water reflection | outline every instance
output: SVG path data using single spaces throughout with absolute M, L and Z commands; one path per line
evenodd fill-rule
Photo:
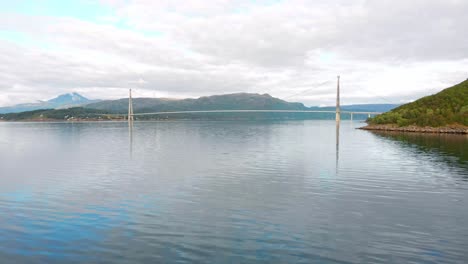
M 395 141 L 401 145 L 407 147 L 416 147 L 417 150 L 426 153 L 432 152 L 436 153 L 446 161 L 450 163 L 458 163 L 458 165 L 464 166 L 468 165 L 468 136 L 464 135 L 436 134 L 412 133 L 384 132 L 372 132 L 381 137 Z
M 339 157 L 339 142 L 340 126 L 340 122 L 336 122 L 336 166 L 338 169 Z
M 1 208 L 2 214 L 0 218 L 2 225 L 0 232 L 0 257 L 4 251 L 11 255 L 15 255 L 15 261 L 7 262 L 3 258 L 2 263 L 34 263 L 48 263 L 52 260 L 64 263 L 71 260 L 88 263 L 98 261 L 90 253 L 96 246 L 106 242 L 108 238 L 120 233 L 125 237 L 133 235 L 127 230 L 122 231 L 120 227 L 125 226 L 130 219 L 127 211 L 130 207 L 121 207 L 111 208 L 98 205 L 86 205 L 82 207 L 66 204 L 57 204 L 43 196 L 31 190 L 18 190 L 6 193 L 0 193 Z
M 468 241 L 467 211 L 468 183 L 459 179 L 468 176 L 466 168 L 466 141 L 439 140 L 438 145 L 429 140 L 429 150 L 413 143 L 413 139 L 401 139 L 354 129 L 359 125 L 344 121 L 338 126 L 335 121 L 250 122 L 166 121 L 162 122 L 139 122 L 130 127 L 124 122 L 41 124 L 0 123 L 0 259 L 11 259 L 11 263 L 99 262 L 108 263 L 419 263 L 464 263 Z M 440 162 L 441 155 L 457 164 Z
M 132 157 L 133 153 L 133 131 L 134 127 L 132 119 L 131 121 L 130 119 L 128 123 L 129 139 L 129 149 L 130 157 Z

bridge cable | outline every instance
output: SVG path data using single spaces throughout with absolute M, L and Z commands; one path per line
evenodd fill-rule
M 331 82 L 330 80 L 323 82 L 316 85 L 312 88 L 309 88 L 298 93 L 293 94 L 289 96 L 283 98 L 284 100 L 292 98 L 299 95 L 306 94 L 307 94 L 307 93 L 312 91 L 318 87 L 322 86 Z

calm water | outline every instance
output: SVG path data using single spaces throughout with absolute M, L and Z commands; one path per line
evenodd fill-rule
M 354 129 L 360 123 L 342 122 L 337 148 L 335 123 L 330 121 L 252 122 L 207 122 L 182 121 L 136 123 L 131 137 L 126 123 L 0 123 L 0 263 L 300 263 L 466 263 L 468 259 L 468 138 L 464 136 L 438 136 L 379 134 Z

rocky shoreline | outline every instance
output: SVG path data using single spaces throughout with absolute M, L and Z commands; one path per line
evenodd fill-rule
M 458 125 L 439 127 L 426 127 L 410 126 L 400 127 L 396 125 L 390 125 L 368 125 L 364 127 L 360 127 L 359 129 L 375 131 L 382 131 L 405 132 L 428 133 L 433 133 L 454 134 L 468 134 L 468 127 L 464 126 Z

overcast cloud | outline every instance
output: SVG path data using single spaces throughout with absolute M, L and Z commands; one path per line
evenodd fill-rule
M 76 91 L 90 98 L 112 99 L 126 96 L 128 88 L 134 88 L 136 96 L 195 97 L 206 95 L 239 92 L 269 93 L 274 96 L 311 105 L 333 105 L 336 75 L 341 75 L 343 104 L 405 102 L 438 91 L 468 78 L 468 35 L 465 30 L 468 23 L 468 0 L 429 0 L 395 1 L 385 0 L 277 1 L 219 0 L 213 1 L 197 0 L 175 1 L 140 0 L 130 1 L 106 0 L 97 4 L 84 0 L 58 2 L 50 0 L 0 4 L 0 100 L 0 106 L 48 99 L 62 93 Z

